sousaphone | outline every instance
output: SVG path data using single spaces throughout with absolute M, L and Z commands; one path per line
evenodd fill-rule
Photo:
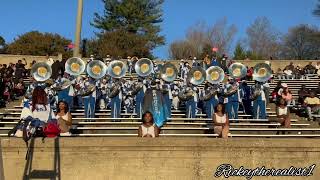
M 39 63 L 35 63 L 32 67 L 31 70 L 31 74 L 34 79 L 39 82 L 43 82 L 47 80 L 51 77 L 52 73 L 52 69 L 50 65 L 45 62 L 37 62 Z
M 235 79 L 240 78 L 242 78 L 246 76 L 247 72 L 247 67 L 244 65 L 240 63 L 234 63 L 230 65 L 228 69 L 229 73 L 230 76 Z
M 89 76 L 95 79 L 99 79 L 105 76 L 107 71 L 107 67 L 102 61 L 98 60 L 94 60 L 90 62 L 87 65 L 87 66 L 86 70 Z
M 217 84 L 221 83 L 224 79 L 225 78 L 225 74 L 223 69 L 217 66 L 212 66 L 206 70 L 206 74 L 207 78 L 206 79 L 209 83 L 213 84 Z
M 78 76 L 82 74 L 85 70 L 85 62 L 81 59 L 77 57 L 73 57 L 71 58 L 70 58 L 66 61 L 65 66 L 66 73 L 67 73 L 73 76 Z
M 255 80 L 259 82 L 265 82 L 269 80 L 272 76 L 272 70 L 270 66 L 271 65 L 269 65 L 265 63 L 258 63 L 260 64 L 256 64 L 254 67 L 253 80 Z
M 135 63 L 135 70 L 138 75 L 142 77 L 145 77 L 150 75 L 153 71 L 153 63 L 150 59 L 146 58 L 143 58 L 139 60 Z
M 189 82 L 194 85 L 199 85 L 203 83 L 206 79 L 206 72 L 203 68 L 199 67 L 193 67 L 189 72 L 187 75 L 187 82 Z
M 115 60 L 111 62 L 110 62 L 108 66 L 108 70 L 107 70 L 109 75 L 114 78 L 120 78 L 124 76 L 125 76 L 126 73 L 128 68 L 126 64 L 126 63 L 122 62 L 124 61 Z
M 160 70 L 160 75 L 163 80 L 167 82 L 172 82 L 176 79 L 178 72 L 178 71 L 175 65 L 169 62 L 168 62 L 164 64 Z

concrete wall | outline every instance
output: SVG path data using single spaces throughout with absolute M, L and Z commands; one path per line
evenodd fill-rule
M 35 141 L 32 157 L 32 177 L 43 177 L 53 176 L 51 171 L 55 168 L 59 172 L 62 180 L 103 180 L 107 179 L 114 180 L 120 179 L 167 180 L 174 179 L 189 180 L 196 180 L 215 179 L 213 175 L 219 165 L 225 163 L 229 163 L 235 168 L 242 166 L 253 169 L 257 167 L 265 166 L 267 168 L 289 168 L 290 166 L 303 167 L 308 167 L 314 164 L 319 165 L 313 170 L 313 175 L 307 179 L 312 180 L 319 180 L 320 174 L 320 146 L 319 139 L 239 139 L 235 138 L 226 140 L 213 138 L 163 138 L 153 139 L 131 138 L 93 138 L 95 137 L 87 138 L 75 138 L 45 139 L 45 143 L 42 143 L 40 138 Z M 25 170 L 26 164 L 31 161 L 24 161 L 26 149 L 25 145 L 21 139 L 11 138 L 3 138 L 1 141 L 4 164 L 4 172 L 6 180 L 21 180 Z M 256 177 L 255 179 L 305 179 L 305 177 L 296 177 L 268 178 Z M 243 177 L 229 178 L 232 179 L 246 179 Z

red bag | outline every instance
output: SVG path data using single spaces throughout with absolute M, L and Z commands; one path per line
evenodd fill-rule
M 57 122 L 48 122 L 48 123 L 44 129 L 44 133 L 46 136 L 47 137 L 57 137 L 60 133 L 61 130 L 60 130 L 58 125 Z

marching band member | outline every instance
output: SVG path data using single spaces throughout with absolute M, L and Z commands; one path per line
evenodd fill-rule
M 77 103 L 77 107 L 78 107 L 82 108 L 83 104 L 83 98 L 80 93 L 81 93 L 81 84 L 84 83 L 83 80 L 82 76 L 78 76 L 75 81 L 75 94 Z
M 112 85 L 111 83 L 112 88 L 110 90 L 109 96 L 111 99 L 111 103 L 110 101 L 111 107 L 111 117 L 114 118 L 120 118 L 121 116 L 121 110 L 122 94 L 122 84 L 120 80 L 118 79 L 113 78 L 112 81 Z
M 182 78 L 183 78 L 183 70 L 185 66 L 185 62 L 184 59 L 181 59 L 179 66 L 179 77 Z
M 131 75 L 133 71 L 133 67 L 134 68 L 132 64 L 132 61 L 130 56 L 128 56 L 127 59 L 128 71 L 129 75 Z
M 68 103 L 70 109 L 74 108 L 73 107 L 73 98 L 75 94 L 74 95 L 74 90 L 72 84 L 74 82 L 70 82 L 72 83 L 67 87 L 58 91 L 57 93 L 58 95 L 58 101 L 64 101 Z M 63 84 L 64 82 L 69 81 L 70 81 L 70 75 L 66 73 L 65 72 L 62 78 L 58 78 L 55 85 L 52 87 L 56 87 Z
M 243 80 L 240 86 L 240 90 L 243 96 L 242 99 L 245 114 L 250 115 L 252 115 L 252 99 L 250 97 L 252 92 L 251 91 L 251 87 L 249 86 L 248 85 L 246 80 Z
M 95 113 L 96 97 L 96 83 L 94 79 L 90 77 L 87 77 L 85 81 L 81 84 L 81 89 L 82 89 L 89 93 L 87 93 L 84 95 L 83 96 L 84 105 L 85 113 L 85 117 L 88 118 L 93 118 L 95 117 Z M 91 88 L 94 88 L 94 90 L 91 90 Z
M 225 101 L 227 104 L 226 103 L 226 108 L 228 115 L 229 118 L 232 119 L 238 119 L 238 114 L 239 104 L 242 101 L 241 96 L 239 89 L 238 90 L 239 84 L 233 79 L 229 79 L 229 81 L 227 85 L 225 86 L 225 90 L 224 92 L 226 97 Z
M 100 109 L 107 109 L 108 100 L 107 97 L 107 92 L 108 86 L 107 81 L 106 79 L 102 79 L 99 84 L 99 89 L 101 93 L 99 100 Z
M 252 89 L 253 108 L 253 115 L 255 119 L 266 119 L 266 100 L 268 96 L 265 91 L 266 89 L 262 83 L 258 82 L 256 82 Z
M 186 117 L 189 118 L 196 118 L 196 114 L 198 98 L 197 90 L 199 90 L 195 86 L 188 82 L 188 87 L 186 89 L 187 92 L 191 92 L 192 93 L 192 97 L 187 100 L 186 103 Z
M 165 82 L 162 80 L 161 81 L 161 87 L 160 89 L 162 90 L 166 106 L 168 107 L 168 117 L 171 118 L 171 114 L 172 100 L 173 98 L 171 88 L 171 83 Z
M 202 98 L 203 102 L 204 100 L 205 111 L 207 115 L 208 118 L 211 118 L 215 108 L 219 102 L 218 95 L 217 95 L 219 91 L 219 85 L 214 85 L 210 86 L 207 82 L 205 85 L 204 92 Z
M 172 94 L 173 98 L 172 100 L 173 108 L 176 110 L 178 110 L 179 106 L 179 103 L 180 101 L 178 96 L 180 87 L 179 87 L 177 82 L 175 82 L 173 86 Z
M 135 112 L 139 118 L 140 118 L 143 112 L 142 105 L 143 107 L 143 101 L 146 89 L 146 87 L 144 83 L 143 84 L 143 80 L 140 76 L 138 79 L 138 80 L 133 87 L 133 95 L 135 95 Z

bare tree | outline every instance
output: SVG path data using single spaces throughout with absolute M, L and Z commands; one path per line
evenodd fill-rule
M 277 57 L 279 53 L 280 46 L 279 45 L 280 38 L 280 34 L 273 28 L 269 20 L 265 17 L 258 17 L 254 22 L 252 25 L 247 28 L 247 34 L 249 50 L 250 51 L 255 54 L 265 59 L 267 59 L 270 57 Z
M 208 47 L 216 47 L 219 49 L 218 53 L 219 55 L 224 54 L 228 54 L 236 32 L 237 32 L 235 25 L 228 25 L 226 18 L 224 18 L 216 22 L 212 27 L 207 25 L 203 22 L 199 22 L 189 28 L 186 34 L 186 39 L 182 41 L 176 41 L 170 45 L 169 53 L 171 56 L 171 58 L 194 56 L 201 60 L 205 54 L 208 54 Z M 187 51 L 186 48 L 190 48 Z
M 185 40 L 179 40 L 170 44 L 169 51 L 170 58 L 175 59 L 185 59 L 189 57 L 190 56 L 194 56 L 196 54 L 197 50 L 193 48 L 195 47 L 187 41 Z
M 311 26 L 303 24 L 297 26 L 290 29 L 289 30 L 288 34 L 285 35 L 283 41 L 283 55 L 285 58 L 294 59 L 312 59 L 319 58 L 320 56 L 320 33 L 319 29 L 315 26 Z
M 222 19 L 218 20 L 212 27 L 208 29 L 208 38 L 212 47 L 216 47 L 219 48 L 219 53 L 222 54 L 227 54 L 230 52 L 230 48 L 232 43 L 234 39 L 234 37 L 237 31 L 237 29 L 235 25 L 228 25 L 226 17 Z

